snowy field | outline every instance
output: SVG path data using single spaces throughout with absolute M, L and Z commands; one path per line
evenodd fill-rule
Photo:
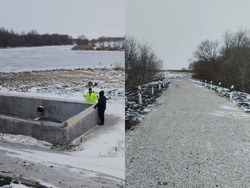
M 81 137 L 75 140 L 66 148 L 55 147 L 50 144 L 27 136 L 17 135 L 0 134 L 0 174 L 13 177 L 21 177 L 25 179 L 34 180 L 45 184 L 49 187 L 78 187 L 82 186 L 93 187 L 121 187 L 124 185 L 125 173 L 125 122 L 125 108 L 124 101 L 125 97 L 124 84 L 125 77 L 124 70 L 118 70 L 114 68 L 103 69 L 98 69 L 59 70 L 47 71 L 39 71 L 15 73 L 0 73 L 0 93 L 8 93 L 29 96 L 35 96 L 75 100 L 76 101 L 83 101 L 83 95 L 89 90 L 87 85 L 90 80 L 94 85 L 93 90 L 97 92 L 104 90 L 107 100 L 107 109 L 105 113 L 106 119 L 104 126 L 96 126 Z M 20 185 L 15 185 L 11 187 L 23 187 Z M 21 165 L 25 162 L 26 165 Z

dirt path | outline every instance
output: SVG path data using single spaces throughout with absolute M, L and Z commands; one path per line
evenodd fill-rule
M 137 129 L 126 133 L 126 187 L 226 187 L 250 187 L 250 115 L 242 111 L 235 105 L 229 101 L 216 95 L 213 91 L 194 85 L 191 81 L 183 79 L 177 79 L 171 84 L 169 89 L 159 98 L 158 103 L 160 104 L 156 110 L 150 113 Z

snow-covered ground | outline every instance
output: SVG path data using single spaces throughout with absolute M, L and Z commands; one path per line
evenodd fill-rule
M 124 185 L 125 173 L 125 134 L 124 130 L 125 124 L 125 110 L 124 71 L 113 69 L 82 69 L 80 70 L 64 70 L 15 73 L 0 73 L 0 93 L 7 93 L 30 96 L 51 97 L 56 98 L 83 101 L 83 95 L 89 90 L 87 85 L 90 80 L 94 85 L 93 90 L 97 92 L 103 89 L 107 98 L 107 109 L 105 113 L 106 118 L 105 125 L 95 127 L 79 138 L 75 140 L 66 148 L 55 147 L 48 143 L 27 136 L 17 135 L 0 134 L 0 149 L 2 154 L 0 160 L 0 169 L 4 166 L 8 166 L 4 171 L 9 171 L 12 169 L 10 165 L 5 165 L 6 160 L 13 159 L 17 164 L 20 160 L 38 167 L 42 170 L 52 166 L 55 171 L 59 173 L 58 178 L 60 178 L 60 170 L 63 179 L 66 173 L 73 182 L 64 186 L 58 181 L 48 174 L 49 171 L 44 170 L 47 174 L 45 179 L 41 174 L 39 181 L 43 181 L 57 187 L 66 187 L 70 185 L 74 187 L 85 185 L 92 187 L 99 187 L 99 183 L 107 186 L 118 187 Z M 4 175 L 14 176 L 18 174 L 27 179 L 38 179 L 39 175 L 32 171 L 22 174 L 22 169 L 18 170 L 14 173 L 5 173 Z M 80 174 L 81 180 L 74 182 L 74 174 Z M 89 177 L 99 177 L 87 183 Z M 4 172 L 0 170 L 0 175 Z

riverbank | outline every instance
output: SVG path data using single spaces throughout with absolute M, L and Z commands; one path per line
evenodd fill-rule
M 94 47 L 87 45 L 76 45 L 71 49 L 73 50 L 77 50 L 92 51 L 124 51 L 124 48 L 117 46 L 112 46 L 114 47 L 109 46 L 95 47 Z

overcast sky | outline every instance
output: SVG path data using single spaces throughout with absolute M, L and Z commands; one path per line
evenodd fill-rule
M 208 39 L 213 40 L 222 40 L 222 36 L 226 31 L 230 31 L 234 33 L 241 28 L 246 29 L 250 29 L 250 0 L 125 0 L 126 26 L 126 35 L 132 35 L 141 42 L 146 42 L 151 45 L 158 57 L 164 60 L 164 68 L 169 69 L 176 69 L 187 68 L 189 64 L 188 59 L 192 57 L 194 52 L 201 41 Z
M 83 34 L 90 39 L 102 36 L 125 36 L 125 0 L 0 0 L 0 26 L 10 30 L 11 29 L 17 32 L 23 31 L 27 32 L 34 29 L 40 34 L 50 33 L 51 34 L 56 33 L 63 34 L 67 34 L 75 38 Z

